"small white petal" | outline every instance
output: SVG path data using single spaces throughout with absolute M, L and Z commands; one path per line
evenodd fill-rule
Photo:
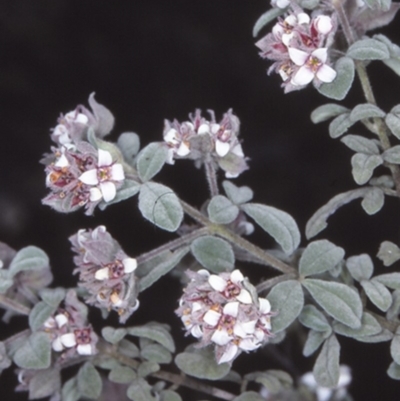
M 75 119 L 75 122 L 79 123 L 84 125 L 87 124 L 89 120 L 87 116 L 81 113 L 78 113 L 78 114 Z
M 230 279 L 234 284 L 238 284 L 242 282 L 244 280 L 244 276 L 243 275 L 240 271 L 240 270 L 237 269 L 233 271 L 232 272 L 230 275 Z
M 213 327 L 215 327 L 218 323 L 221 317 L 221 314 L 211 309 L 208 311 L 207 311 L 203 317 L 204 322 Z
M 81 344 L 77 346 L 77 353 L 80 355 L 91 355 L 93 354 L 93 350 L 91 344 Z
M 243 289 L 242 289 L 240 293 L 236 298 L 239 301 L 245 304 L 250 304 L 253 302 L 250 294 L 247 290 Z
M 270 302 L 265 298 L 259 298 L 259 309 L 261 313 L 262 314 L 266 314 L 270 312 L 271 308 Z
M 190 152 L 190 148 L 183 142 L 182 142 L 179 147 L 177 151 L 177 155 L 181 156 L 182 157 L 187 156 Z
M 346 386 L 350 383 L 352 379 L 351 372 L 349 367 L 344 365 L 341 365 L 340 368 L 340 374 L 338 383 L 337 387 L 342 387 Z
M 114 183 L 110 181 L 106 181 L 108 182 L 101 182 L 99 186 L 105 202 L 108 202 L 114 199 L 116 194 L 116 187 Z
M 331 397 L 332 393 L 332 389 L 331 389 L 324 387 L 319 387 L 316 389 L 317 397 L 318 401 L 328 401 Z
M 283 33 L 285 32 L 281 24 L 279 23 L 276 23 L 272 29 L 272 32 L 275 37 L 280 38 Z
M 238 314 L 239 306 L 239 302 L 228 302 L 224 307 L 223 309 L 223 313 L 226 315 L 232 316 L 232 317 L 236 318 Z
M 203 304 L 199 302 L 193 302 L 191 310 L 192 313 L 196 312 L 202 309 L 203 308 Z
M 239 144 L 235 145 L 231 151 L 234 154 L 240 157 L 244 157 L 244 152 L 243 154 L 242 146 L 238 143 Z
M 210 274 L 207 270 L 203 269 L 201 269 L 197 271 L 198 274 L 204 277 L 208 278 L 210 275 Z
M 220 126 L 221 125 L 217 124 L 213 123 L 215 124 L 211 124 L 211 131 L 214 135 L 215 134 L 219 131 L 220 127 Z
M 290 44 L 291 39 L 294 37 L 294 33 L 292 32 L 288 34 L 282 34 L 282 38 L 281 36 L 282 42 L 283 44 L 288 47 Z
M 72 347 L 76 345 L 76 341 L 75 336 L 73 333 L 68 333 L 61 336 L 60 335 L 61 344 L 68 348 Z
M 301 377 L 301 382 L 305 384 L 308 387 L 312 389 L 314 389 L 319 386 L 318 385 L 312 372 L 308 372 Z
M 173 159 L 174 155 L 174 149 L 170 148 L 169 147 L 167 154 L 167 156 L 166 163 L 171 165 L 175 164 L 174 157 Z
M 55 316 L 55 320 L 57 324 L 58 327 L 61 328 L 68 323 L 68 319 L 66 315 L 62 314 L 59 314 Z
M 95 279 L 101 281 L 109 279 L 109 270 L 106 266 L 106 268 L 103 268 L 96 271 L 95 275 Z
M 244 330 L 247 334 L 253 334 L 255 332 L 255 328 L 256 326 L 257 320 L 252 320 L 254 321 L 250 321 L 242 323 L 241 324 Z
M 112 165 L 111 170 L 111 179 L 115 181 L 121 181 L 125 179 L 125 177 L 123 167 L 122 165 L 117 163 L 117 164 Z
M 312 58 L 313 57 L 317 57 L 316 58 L 322 62 L 320 63 L 325 63 L 327 59 L 328 54 L 327 49 L 328 48 L 319 48 L 315 50 L 311 53 Z
M 268 318 L 266 318 L 263 317 L 259 319 L 260 322 L 263 327 L 267 330 L 271 330 L 271 324 L 269 316 Z
M 298 24 L 309 24 L 310 22 L 310 18 L 308 14 L 304 13 L 299 13 L 297 16 Z
M 213 334 L 211 338 L 211 341 L 218 345 L 223 346 L 227 344 L 231 341 L 233 337 L 229 335 L 227 331 L 225 330 L 216 330 Z
M 290 3 L 290 1 L 288 0 L 277 0 L 276 3 L 277 7 L 283 9 L 287 7 Z
M 300 68 L 292 78 L 291 83 L 296 86 L 301 86 L 306 85 L 311 82 L 314 78 L 315 76 L 312 70 L 306 66 L 305 65 Z
M 236 356 L 238 352 L 238 347 L 234 344 L 230 344 L 222 355 L 218 362 L 218 364 L 220 364 L 232 361 Z
M 241 341 L 239 345 L 239 348 L 244 350 L 247 351 L 252 351 L 260 347 L 261 344 L 260 343 L 256 343 L 253 339 L 247 338 Z
M 64 348 L 64 347 L 61 341 L 60 337 L 57 337 L 52 343 L 52 349 L 57 352 L 61 352 Z
M 297 21 L 297 19 L 295 15 L 294 14 L 290 14 L 289 16 L 285 18 L 284 22 L 289 25 L 293 27 L 294 26 L 296 25 Z
M 110 152 L 100 149 L 98 149 L 98 166 L 101 167 L 106 166 L 110 166 L 112 163 L 112 157 L 110 153 Z
M 60 168 L 69 166 L 69 163 L 67 158 L 63 153 L 58 159 L 55 164 L 56 167 L 60 167 Z
M 97 185 L 99 182 L 97 175 L 97 169 L 92 169 L 83 173 L 79 178 L 79 180 L 88 185 Z
M 209 276 L 208 281 L 211 287 L 215 290 L 221 292 L 226 289 L 227 283 L 223 278 L 222 278 L 216 275 L 210 275 L 210 278 Z
M 203 336 L 203 332 L 199 325 L 194 325 L 191 330 L 191 334 L 195 337 L 197 338 L 201 338 Z
M 215 146 L 215 150 L 218 156 L 223 157 L 228 153 L 230 149 L 230 145 L 228 142 L 224 142 L 219 140 L 216 140 Z
M 260 342 L 264 341 L 265 333 L 260 329 L 256 329 L 254 333 L 254 337 L 256 338 L 258 342 Z
M 316 74 L 317 78 L 321 80 L 322 82 L 329 83 L 333 81 L 336 77 L 337 74 L 335 70 L 327 65 L 325 64 L 323 64 L 318 70 Z
M 197 132 L 199 135 L 204 134 L 210 134 L 210 129 L 209 124 L 201 124 L 198 129 Z
M 137 260 L 133 258 L 126 258 L 122 260 L 122 262 L 124 266 L 124 273 L 132 273 L 137 267 Z
M 44 323 L 45 324 L 43 324 L 45 328 L 49 328 L 52 329 L 56 327 L 56 321 L 53 317 L 49 317 Z
M 318 32 L 325 35 L 329 33 L 331 31 L 333 27 L 332 20 L 329 16 L 323 15 L 319 15 L 315 20 L 314 24 Z
M 178 138 L 178 134 L 177 130 L 173 129 L 170 129 L 164 136 L 164 138 L 165 142 L 170 143 L 174 145 L 178 144 L 179 142 Z
M 90 189 L 90 196 L 89 198 L 91 202 L 95 202 L 101 199 L 102 199 L 103 196 L 99 188 L 95 187 Z
M 289 56 L 292 61 L 297 65 L 300 66 L 304 65 L 309 57 L 309 55 L 308 53 L 301 50 L 295 48 L 289 47 L 288 50 Z

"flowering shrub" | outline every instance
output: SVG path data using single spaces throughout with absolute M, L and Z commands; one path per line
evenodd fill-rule
M 331 120 L 328 133 L 355 152 L 351 159 L 352 175 L 357 187 L 335 196 L 312 215 L 306 224 L 303 242 L 296 220 L 282 209 L 253 201 L 253 189 L 231 182 L 249 168 L 245 144 L 239 136 L 240 121 L 230 108 L 219 121 L 211 110 L 205 118 L 198 109 L 184 122 L 166 120 L 157 140 L 140 149 L 138 134 L 122 133 L 114 143 L 105 139 L 115 126 L 113 114 L 89 95 L 90 110 L 82 105 L 60 117 L 50 135 L 54 147 L 43 158 L 45 183 L 50 192 L 42 201 L 59 213 L 72 213 L 83 207 L 88 216 L 123 201 L 137 200 L 140 215 L 159 229 L 176 236 L 169 241 L 134 257 L 128 255 L 104 225 L 80 229 L 70 239 L 77 279 L 75 288 L 50 287 L 53 278 L 47 253 L 32 245 L 16 251 L 0 243 L 0 304 L 5 322 L 12 322 L 16 314 L 26 316 L 28 328 L 0 341 L 0 372 L 15 364 L 19 382 L 16 391 L 27 391 L 29 399 L 46 398 L 57 401 L 117 399 L 181 401 L 181 386 L 190 389 L 190 396 L 239 401 L 285 400 L 351 401 L 347 388 L 352 381 L 351 368 L 341 364 L 340 340 L 343 336 L 362 343 L 390 342 L 387 353 L 393 358 L 386 372 L 393 380 L 400 380 L 400 272 L 382 273 L 382 266 L 394 266 L 400 259 L 400 246 L 383 238 L 375 262 L 369 254 L 351 255 L 328 239 L 313 239 L 328 226 L 328 219 L 341 207 L 358 198 L 367 216 L 379 213 L 387 196 L 400 197 L 400 104 L 386 112 L 377 105 L 367 71 L 370 61 L 380 61 L 400 76 L 400 48 L 380 33 L 368 37 L 369 32 L 390 23 L 400 6 L 389 1 L 300 1 L 278 0 L 255 24 L 255 37 L 265 28 L 270 31 L 255 43 L 262 57 L 273 62 L 268 71 L 279 73 L 285 93 L 304 89 L 310 83 L 322 95 L 336 101 L 344 99 L 358 75 L 366 102 L 348 108 L 337 103 L 325 103 L 310 114 L 314 124 Z M 190 161 L 203 170 L 210 192 L 200 209 L 189 205 L 169 187 L 158 182 L 157 174 L 168 164 L 175 169 Z M 182 284 L 182 292 L 176 295 L 176 304 L 171 310 L 171 324 L 154 321 L 150 307 L 146 312 L 147 323 L 137 326 L 134 313 L 141 307 L 139 299 L 168 274 Z M 304 358 L 313 358 L 312 373 L 290 368 L 277 343 L 300 343 Z M 251 236 L 256 229 L 275 242 L 274 250 L 256 245 Z M 255 365 L 239 366 L 240 359 L 255 358 Z M 278 369 L 265 355 L 278 354 Z M 347 133 L 358 122 L 358 134 Z M 163 301 L 164 293 L 156 294 L 159 306 Z M 95 321 L 98 312 L 107 323 Z M 189 345 L 183 346 L 185 333 Z M 227 180 L 219 181 L 222 173 Z

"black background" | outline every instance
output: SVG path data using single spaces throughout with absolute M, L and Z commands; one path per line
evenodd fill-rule
M 104 224 L 130 255 L 134 256 L 168 240 L 171 236 L 155 228 L 141 218 L 136 207 L 136 199 L 109 208 L 104 212 L 96 211 L 95 217 L 85 217 L 81 211 L 70 215 L 61 215 L 40 204 L 46 193 L 43 168 L 38 161 L 51 145 L 49 133 L 60 113 L 72 111 L 78 103 L 87 104 L 88 95 L 95 90 L 97 100 L 107 106 L 116 116 L 116 125 L 110 139 L 115 140 L 122 131 L 135 131 L 140 135 L 142 144 L 162 139 L 163 118 L 183 120 L 196 108 L 215 110 L 218 116 L 231 107 L 240 118 L 244 152 L 250 159 L 251 169 L 234 181 L 238 185 L 250 185 L 255 191 L 255 200 L 285 210 L 295 217 L 303 233 L 306 222 L 315 210 L 336 194 L 356 187 L 351 176 L 350 158 L 352 153 L 339 142 L 328 137 L 326 124 L 314 127 L 308 116 L 316 106 L 328 101 L 311 88 L 286 95 L 281 90 L 279 76 L 267 77 L 265 72 L 269 64 L 259 58 L 251 33 L 254 22 L 269 6 L 269 1 L 219 0 L 215 1 L 153 0 L 140 1 L 70 0 L 1 0 L 0 8 L 0 239 L 16 249 L 32 244 L 43 248 L 50 256 L 55 277 L 55 285 L 74 285 L 77 278 L 71 277 L 72 259 L 67 238 L 79 229 Z M 357 202 L 346 206 L 330 219 L 330 226 L 317 238 L 327 238 L 345 248 L 348 256 L 365 252 L 375 256 L 381 240 L 399 241 L 399 203 L 393 199 L 387 199 L 384 209 L 377 216 L 367 217 Z M 342 361 L 352 366 L 354 378 L 351 390 L 355 400 L 399 400 L 400 384 L 387 378 L 385 372 L 390 362 L 389 343 L 366 345 L 342 339 Z M 196 170 L 189 162 L 184 161 L 165 167 L 159 177 L 160 181 L 173 187 L 181 197 L 197 207 L 207 198 L 207 187 L 201 171 Z M 174 320 L 173 312 L 179 292 L 178 283 L 158 284 L 155 289 L 144 294 L 140 309 L 128 323 L 144 323 L 149 318 L 166 322 Z M 369 68 L 379 104 L 386 111 L 399 102 L 400 81 L 392 71 L 375 62 Z M 400 43 L 399 16 L 391 26 L 381 31 Z M 363 100 L 357 83 L 344 104 L 350 107 Z M 312 360 L 296 367 L 303 373 L 311 368 Z M 271 241 L 255 236 L 262 247 L 273 246 Z M 376 272 L 391 272 L 376 260 Z M 13 374 L 3 373 L 7 381 L 15 386 Z M 14 400 L 27 398 L 11 393 L 6 399 Z M 8 329 L 0 325 L 3 340 Z M 357 126 L 351 133 L 361 133 L 362 127 Z M 263 369 L 270 367 L 264 360 Z M 14 325 L 23 324 L 17 318 Z M 244 357 L 244 364 L 252 358 Z

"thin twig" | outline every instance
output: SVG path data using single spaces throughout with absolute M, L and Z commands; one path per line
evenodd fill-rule
M 20 314 L 24 315 L 29 316 L 30 312 L 30 308 L 4 295 L 0 294 L 0 306 L 6 309 L 8 309 Z

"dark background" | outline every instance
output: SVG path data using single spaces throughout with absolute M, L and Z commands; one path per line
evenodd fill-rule
M 254 21 L 269 8 L 269 2 L 261 0 L 186 1 L 182 0 L 111 1 L 99 0 L 0 0 L 0 7 L 0 239 L 16 249 L 33 244 L 46 250 L 51 258 L 56 285 L 75 284 L 77 279 L 71 277 L 72 259 L 67 238 L 79 229 L 105 224 L 130 256 L 146 251 L 172 237 L 143 221 L 137 210 L 135 199 L 109 208 L 104 212 L 96 211 L 95 217 L 85 217 L 81 211 L 70 215 L 61 215 L 40 204 L 46 194 L 44 168 L 37 162 L 51 147 L 49 133 L 60 113 L 72 111 L 78 103 L 87 104 L 88 95 L 95 90 L 97 100 L 107 106 L 116 116 L 116 125 L 110 139 L 115 140 L 122 131 L 135 131 L 140 135 L 142 144 L 162 139 L 163 118 L 184 120 L 195 108 L 215 110 L 218 117 L 231 106 L 242 121 L 243 152 L 250 158 L 251 169 L 234 181 L 238 185 L 250 185 L 255 191 L 255 200 L 285 210 L 295 217 L 303 233 L 306 222 L 313 212 L 336 194 L 357 187 L 351 177 L 350 158 L 352 153 L 337 140 L 329 139 L 326 123 L 316 127 L 309 120 L 310 112 L 321 103 L 330 102 L 311 88 L 286 95 L 281 90 L 279 76 L 267 77 L 265 72 L 269 64 L 259 58 L 251 33 Z M 330 226 L 317 238 L 327 238 L 345 248 L 348 256 L 365 252 L 375 255 L 382 240 L 399 241 L 399 205 L 397 200 L 387 199 L 384 209 L 377 216 L 367 217 L 357 201 L 345 207 L 330 219 Z M 390 363 L 389 343 L 366 345 L 341 338 L 342 360 L 353 368 L 354 379 L 351 390 L 355 400 L 399 400 L 400 385 L 386 377 L 385 371 Z M 159 177 L 160 181 L 173 187 L 182 198 L 199 207 L 207 196 L 207 187 L 202 174 L 187 161 L 166 167 Z M 151 310 L 151 319 L 170 322 L 179 292 L 179 284 L 158 284 L 156 290 L 143 294 L 141 307 L 130 323 L 145 322 Z M 392 71 L 374 62 L 369 68 L 379 104 L 386 111 L 399 102 L 400 81 Z M 358 83 L 344 103 L 351 108 L 362 100 Z M 391 27 L 381 31 L 400 43 L 399 16 Z M 310 369 L 312 360 L 297 367 L 302 373 Z M 273 246 L 263 236 L 258 243 L 264 247 Z M 376 259 L 376 272 L 392 271 L 384 268 Z M 27 399 L 10 393 L 7 400 Z M 164 302 L 164 295 L 174 292 L 172 300 Z M 15 380 L 12 374 L 6 372 L 5 379 Z M 356 127 L 351 133 L 361 133 L 361 127 Z M 0 326 L 3 334 L 8 328 Z

